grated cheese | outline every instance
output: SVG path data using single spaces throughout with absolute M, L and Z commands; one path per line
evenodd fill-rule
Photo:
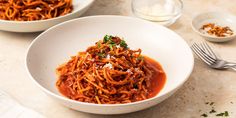
M 108 67 L 106 68 L 112 69 L 113 67 L 114 66 L 110 63 L 107 63 L 107 64 L 103 66 L 103 68 Z

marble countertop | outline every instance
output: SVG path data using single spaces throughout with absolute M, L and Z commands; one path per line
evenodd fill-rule
M 195 66 L 193 72 L 186 83 L 172 96 L 163 102 L 151 108 L 137 112 L 128 114 L 111 116 L 90 114 L 75 111 L 65 107 L 57 103 L 44 94 L 30 79 L 26 72 L 24 64 L 25 56 L 27 48 L 36 36 L 37 36 L 41 33 L 17 33 L 0 31 L 0 81 L 0 88 L 7 92 L 23 105 L 36 111 L 42 114 L 48 118 L 199 118 L 204 113 L 208 113 L 213 106 L 217 113 L 229 111 L 229 118 L 236 118 L 236 72 L 230 71 L 224 71 L 214 70 L 206 66 L 202 61 L 195 57 Z M 190 25 L 192 17 L 198 13 L 208 11 L 225 11 L 236 15 L 235 0 L 184 0 L 184 6 L 183 13 L 179 20 L 169 28 L 183 37 L 189 44 L 193 41 L 199 42 L 204 40 L 192 30 Z M 94 4 L 83 16 L 94 15 L 102 15 L 107 14 L 118 15 L 133 16 L 130 6 L 131 0 L 96 0 Z M 219 54 L 225 59 L 236 62 L 236 40 L 225 43 L 210 43 Z M 206 102 L 215 102 L 212 106 L 206 104 Z M 214 118 L 217 116 L 211 114 L 207 117 Z

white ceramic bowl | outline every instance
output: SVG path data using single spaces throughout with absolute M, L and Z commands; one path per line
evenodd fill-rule
M 45 93 L 60 103 L 70 108 L 80 111 L 99 114 L 119 114 L 132 112 L 144 109 L 156 105 L 174 93 L 188 78 L 192 71 L 194 63 L 194 59 L 191 50 L 185 41 L 178 35 L 172 31 L 162 26 L 150 22 L 135 18 L 119 16 L 93 16 L 89 17 L 80 18 L 62 23 L 49 29 L 40 35 L 33 41 L 28 50 L 26 58 L 26 67 L 31 78 Z M 58 91 L 55 85 L 57 79 L 56 77 L 55 70 L 58 65 L 63 63 L 69 59 L 71 55 L 76 55 L 78 51 L 84 51 L 88 46 L 92 45 L 98 40 L 103 38 L 107 34 L 116 35 L 124 38 L 132 49 L 142 48 L 144 54 L 160 62 L 167 76 L 167 80 L 165 86 L 157 96 L 149 99 L 137 102 L 125 104 L 103 105 L 80 102 L 72 100 L 62 96 Z
M 81 15 L 90 7 L 94 0 L 73 0 L 73 11 L 70 13 L 63 16 L 58 17 L 44 20 L 28 21 L 14 21 L 4 20 L 0 20 L 0 30 L 6 31 L 17 32 L 36 32 L 45 30 L 57 24 L 80 16 Z
M 205 12 L 207 13 L 202 13 L 193 18 L 192 23 L 192 27 L 194 31 L 200 35 L 205 39 L 212 42 L 224 42 L 229 41 L 233 39 L 236 39 L 236 16 L 234 16 L 228 13 L 216 12 Z M 200 32 L 199 28 L 200 29 L 204 24 L 208 24 L 206 23 L 216 23 L 217 25 L 224 26 L 229 26 L 234 32 L 234 34 L 230 36 L 224 37 L 218 37 L 210 35 L 209 34 Z

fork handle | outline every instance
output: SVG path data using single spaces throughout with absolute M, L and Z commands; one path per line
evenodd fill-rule
M 232 62 L 228 62 L 224 65 L 231 66 L 236 66 L 236 63 Z
M 229 66 L 229 68 L 235 71 L 236 71 L 236 66 Z

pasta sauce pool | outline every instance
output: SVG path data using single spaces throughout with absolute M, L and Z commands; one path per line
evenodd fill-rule
M 149 89 L 149 93 L 148 97 L 150 98 L 156 96 L 161 90 L 163 88 L 166 81 L 166 75 L 163 69 L 162 70 L 162 66 L 156 61 L 146 56 L 144 57 L 147 64 L 148 65 L 152 68 L 153 72 L 153 74 L 150 81 L 151 81 L 151 85 Z

